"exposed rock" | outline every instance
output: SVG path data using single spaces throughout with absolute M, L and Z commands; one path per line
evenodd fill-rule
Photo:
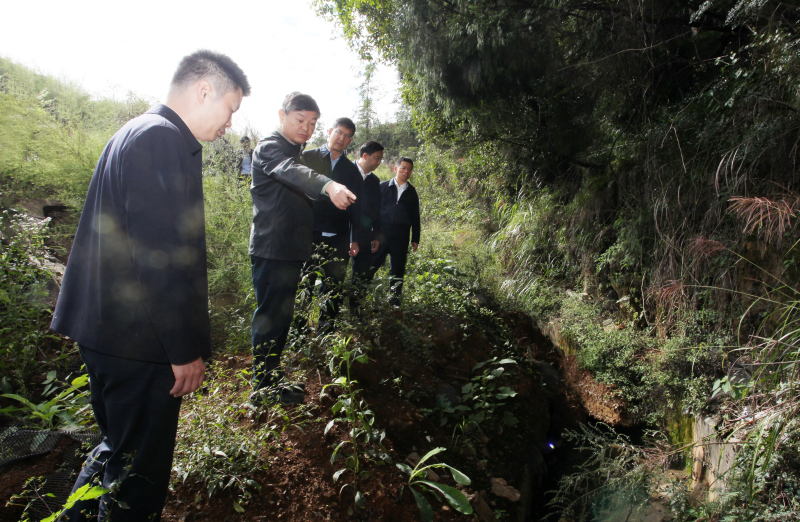
M 492 509 L 488 505 L 480 493 L 474 493 L 467 498 L 472 506 L 474 512 L 478 517 L 481 522 L 496 522 L 496 518 Z
M 518 502 L 521 497 L 521 493 L 511 486 L 509 486 L 505 480 L 501 478 L 492 478 L 490 482 L 492 487 L 492 493 L 496 495 L 507 499 L 513 502 Z

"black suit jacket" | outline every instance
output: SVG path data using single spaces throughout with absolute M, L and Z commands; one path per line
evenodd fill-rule
M 201 357 L 207 360 L 211 356 L 202 175 L 202 147 L 180 117 L 167 106 L 158 104 L 145 114 L 130 121 L 113 136 L 102 153 L 91 181 L 51 325 L 52 329 L 69 337 L 91 350 L 128 359 L 159 363 L 184 364 Z
M 313 202 L 313 213 L 314 217 L 313 230 L 317 232 L 325 232 L 340 235 L 348 235 L 351 241 L 358 241 L 361 237 L 360 217 L 361 213 L 362 179 L 357 167 L 345 155 L 341 155 L 332 171 L 331 166 L 331 153 L 327 146 L 303 152 L 302 159 L 306 166 L 320 173 L 345 186 L 356 195 L 356 202 L 344 210 L 338 209 L 327 197 Z
M 365 178 L 361 178 L 363 183 L 362 187 L 361 206 L 361 218 L 362 236 L 364 244 L 360 245 L 361 248 L 370 248 L 370 242 L 373 240 L 380 240 L 382 231 L 381 212 L 381 193 L 380 180 L 374 173 L 370 173 Z
M 410 182 L 398 201 L 397 194 L 397 186 L 390 180 L 381 183 L 381 219 L 383 234 L 388 240 L 403 240 L 408 243 L 409 233 L 411 233 L 411 243 L 420 243 L 420 220 L 419 199 L 416 191 Z
M 331 179 L 303 165 L 300 153 L 302 146 L 290 143 L 283 135 L 276 131 L 259 142 L 254 151 L 252 170 L 251 194 L 253 203 L 253 226 L 251 230 L 249 253 L 262 258 L 289 261 L 306 261 L 312 253 L 313 237 L 313 201 L 329 197 L 320 192 Z

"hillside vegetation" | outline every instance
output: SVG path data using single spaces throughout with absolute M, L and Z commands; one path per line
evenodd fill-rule
M 396 128 L 419 146 L 397 145 L 397 151 L 417 152 L 414 182 L 422 198 L 423 234 L 419 259 L 410 269 L 404 326 L 390 332 L 433 354 L 424 326 L 436 314 L 490 333 L 491 357 L 522 357 L 521 343 L 491 319 L 503 310 L 522 310 L 541 326 L 558 325 L 562 348 L 628 406 L 631 423 L 660 432 L 646 451 L 585 431 L 582 439 L 594 454 L 593 466 L 564 478 L 554 513 L 578 520 L 602 520 L 611 503 L 644 503 L 664 478 L 653 471 L 688 456 L 686 425 L 694 418 L 718 417 L 719 438 L 737 444 L 736 464 L 725 478 L 728 491 L 712 502 L 690 497 L 685 485 L 674 486 L 670 508 L 674 520 L 796 520 L 799 511 L 800 449 L 798 442 L 798 244 L 800 108 L 800 14 L 797 3 L 766 0 L 657 1 L 509 0 L 316 0 L 318 13 L 341 24 L 343 35 L 366 59 L 394 64 L 400 73 L 406 117 L 395 125 L 376 126 L 376 136 Z M 6 61 L 0 63 L 0 205 L 10 206 L 22 198 L 52 197 L 77 210 L 101 147 L 114 130 L 148 105 L 134 96 L 123 102 L 93 100 L 77 87 L 46 78 Z M 225 170 L 230 146 L 218 141 L 204 149 L 210 283 L 216 348 L 234 358 L 233 369 L 244 371 L 251 297 L 246 246 L 250 220 L 249 195 Z M 2 353 L 4 390 L 22 392 L 36 370 L 48 308 L 31 308 L 30 294 L 47 277 L 33 264 L 4 281 L 3 311 L 21 319 L 0 333 L 15 342 Z M 202 481 L 205 459 L 184 442 L 186 473 Z M 4 248 L 24 261 L 39 240 Z M 436 402 L 427 406 L 429 415 L 457 425 Z M 502 433 L 505 410 L 499 405 L 488 425 Z M 251 490 L 243 479 L 236 500 L 246 506 Z M 239 464 L 267 465 L 247 449 Z M 297 340 L 298 358 L 310 357 L 312 344 Z M 406 395 L 437 396 L 404 383 Z M 364 345 L 363 328 L 354 324 L 349 332 Z M 372 305 L 376 317 L 387 313 L 376 296 Z M 314 307 L 300 298 L 306 314 Z M 476 463 L 467 473 L 484 473 Z M 224 477 L 242 475 L 239 467 Z

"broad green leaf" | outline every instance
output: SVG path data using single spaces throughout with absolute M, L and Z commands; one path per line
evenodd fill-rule
M 425 456 L 420 459 L 418 466 L 420 465 L 433 455 L 446 451 L 446 448 L 442 447 L 438 447 L 431 450 L 425 455 Z
M 233 502 L 233 507 L 236 512 L 240 513 L 244 513 L 245 510 L 244 509 L 235 499 Z
M 499 367 L 497 368 L 491 372 L 491 375 L 494 377 L 498 377 L 504 373 L 505 369 L 503 367 Z
M 395 463 L 398 468 L 402 471 L 410 475 L 414 472 L 413 471 L 411 467 L 404 463 Z
M 475 365 L 472 370 L 473 372 L 476 370 L 481 368 L 489 362 L 490 361 L 485 361 Z
M 451 466 L 444 464 L 443 466 L 450 470 L 451 474 L 456 482 L 461 485 L 471 485 L 471 479 L 461 472 Z
M 462 513 L 467 515 L 472 514 L 473 510 L 466 496 L 459 490 L 450 486 L 428 481 L 418 481 L 440 492 L 446 498 L 448 502 L 453 508 Z
M 37 408 L 36 406 L 27 399 L 23 397 L 16 394 L 3 394 L 2 397 L 13 399 L 18 401 L 32 409 L 36 410 Z
M 513 359 L 507 358 L 498 362 L 497 364 L 501 365 L 504 364 L 518 364 L 516 363 L 518 362 Z
M 367 354 L 365 354 L 356 358 L 355 360 L 360 363 L 365 364 L 368 362 L 369 358 Z
M 421 493 L 418 492 L 412 487 L 409 488 L 413 495 L 420 512 L 421 517 L 424 522 L 433 522 L 433 512 L 432 508 L 430 504 Z

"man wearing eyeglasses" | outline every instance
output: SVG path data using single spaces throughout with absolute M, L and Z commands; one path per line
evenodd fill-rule
M 328 200 L 315 201 L 313 206 L 314 220 L 313 230 L 314 238 L 314 250 L 319 256 L 319 261 L 313 260 L 314 265 L 319 262 L 325 276 L 320 289 L 323 296 L 328 296 L 321 305 L 319 320 L 319 331 L 330 332 L 336 328 L 334 323 L 343 299 L 342 285 L 347 274 L 347 261 L 359 253 L 359 241 L 361 233 L 360 220 L 361 207 L 358 202 L 361 194 L 362 180 L 357 167 L 346 157 L 345 151 L 351 144 L 356 128 L 354 122 L 348 118 L 338 118 L 328 132 L 328 142 L 319 148 L 304 152 L 303 161 L 308 167 L 344 185 L 357 196 L 356 203 L 343 210 L 337 208 Z M 312 285 L 316 278 L 312 273 L 311 279 Z
M 364 293 L 364 289 L 372 277 L 371 262 L 380 245 L 379 237 L 381 233 L 381 195 L 380 180 L 373 172 L 383 162 L 384 147 L 376 141 L 368 141 L 359 148 L 359 158 L 355 163 L 362 180 L 362 196 L 359 200 L 361 211 L 361 238 L 359 242 L 359 252 L 353 259 L 352 265 L 354 290 L 350 296 L 350 309 L 353 314 L 360 317 L 360 300 Z

